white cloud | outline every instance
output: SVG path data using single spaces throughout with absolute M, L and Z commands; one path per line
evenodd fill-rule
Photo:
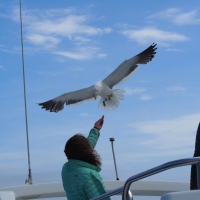
M 53 34 L 67 37 L 71 39 L 74 35 L 80 34 L 87 35 L 96 35 L 105 33 L 105 31 L 103 29 L 90 26 L 86 25 L 86 23 L 88 20 L 88 16 L 82 15 L 68 15 L 68 16 L 57 19 L 48 19 L 44 18 L 36 21 L 30 26 L 28 23 L 29 27 L 29 30 L 34 32 L 36 31 L 40 33 L 47 34 Z
M 173 32 L 169 32 L 157 29 L 158 28 L 152 27 L 144 27 L 146 28 L 138 29 L 129 29 L 121 31 L 122 34 L 126 36 L 130 39 L 139 43 L 144 44 L 156 41 L 158 43 L 162 44 L 166 44 L 170 42 L 181 42 L 188 41 L 189 39 L 189 38 L 183 35 Z
M 76 52 L 62 51 L 57 51 L 59 52 L 54 52 L 54 54 L 60 55 L 71 59 L 78 60 L 85 60 L 89 59 L 89 56 L 88 55 L 84 55 L 80 53 Z
M 37 71 L 37 73 L 43 75 L 56 76 L 64 75 L 66 72 L 58 72 L 44 71 Z
M 175 24 L 180 25 L 184 25 L 199 24 L 200 22 L 200 18 L 197 17 L 198 12 L 196 11 L 198 10 L 193 10 L 189 12 L 183 12 L 179 9 L 175 8 L 172 8 L 165 10 L 154 14 L 146 18 L 149 19 L 162 19 L 169 20 Z
M 141 100 L 146 101 L 153 99 L 153 97 L 148 95 L 142 95 L 140 98 Z
M 29 34 L 31 35 L 27 35 L 27 39 L 32 43 L 36 45 L 42 45 L 46 48 L 50 48 L 56 46 L 60 41 L 61 40 L 55 37 L 42 35 L 40 34 Z
M 100 53 L 99 55 L 98 53 L 98 58 L 103 58 L 107 57 L 107 54 Z
M 138 152 L 134 154 L 132 153 L 127 153 L 119 155 L 121 156 L 118 160 L 118 162 L 127 162 L 127 160 L 133 160 L 139 162 L 147 162 L 153 158 L 155 158 L 160 159 L 157 157 L 163 157 L 163 156 L 167 157 L 172 156 L 183 156 L 188 154 L 194 149 L 193 147 L 184 149 L 185 148 L 178 149 L 179 146 L 178 145 L 176 149 L 173 148 L 171 149 L 166 146 L 163 146 L 163 148 L 161 148 L 162 146 L 161 145 L 163 142 L 164 141 L 160 141 L 160 144 L 156 144 L 156 146 L 154 146 L 148 149 L 148 147 L 146 147 L 146 151 L 142 152 Z M 143 148 L 142 146 L 141 148 Z M 192 155 L 191 156 L 192 158 Z
M 135 89 L 131 88 L 126 88 L 124 89 L 127 95 L 139 94 L 145 92 L 146 90 L 147 89 L 141 88 L 133 88 Z
M 53 59 L 57 62 L 58 62 L 62 63 L 66 61 L 65 60 L 63 57 L 56 57 Z
M 171 19 L 180 12 L 180 9 L 176 8 L 170 8 L 168 9 L 167 9 L 163 11 L 155 13 L 145 18 L 148 19 Z
M 58 54 L 56 55 L 64 56 L 64 57 L 76 60 L 86 60 L 94 58 L 92 57 L 97 57 L 97 55 L 96 54 L 99 49 L 95 47 L 89 46 L 87 47 L 83 47 L 77 48 L 73 51 L 69 52 L 71 51 L 57 51 L 56 53 L 56 51 L 52 54 Z
M 112 31 L 112 29 L 110 28 L 105 28 L 103 29 L 105 33 L 111 33 Z
M 167 91 L 171 91 L 175 92 L 180 91 L 186 91 L 186 88 L 185 88 L 181 86 L 173 86 L 166 88 Z
M 193 11 L 185 13 L 182 13 L 176 16 L 173 21 L 175 21 L 173 22 L 179 25 L 185 25 L 196 24 L 200 24 L 200 19 L 198 18 L 196 18 L 197 12 L 196 10 Z
M 144 141 L 142 141 L 138 144 L 142 145 L 145 145 L 145 147 L 150 147 L 154 149 L 158 149 L 167 150 L 168 155 L 169 154 L 183 154 L 191 150 L 191 148 L 194 149 L 196 131 L 200 120 L 200 113 L 196 113 L 196 114 L 187 115 L 178 117 L 173 119 L 159 120 L 153 120 L 140 122 L 136 122 L 129 125 L 136 130 L 138 133 L 147 135 L 150 137 Z
M 78 116 L 85 117 L 94 117 L 90 114 L 86 113 L 80 113 L 80 115 Z
M 81 42 L 78 44 L 82 43 L 86 43 L 92 41 L 90 39 L 80 36 L 76 36 L 78 37 L 74 37 L 74 41 Z
M 91 16 L 85 15 L 75 14 L 79 12 L 74 9 L 52 9 L 50 10 L 23 10 L 23 22 L 25 30 L 28 34 L 29 41 L 35 44 L 44 44 L 44 41 L 49 41 L 53 42 L 52 44 L 56 45 L 62 37 L 81 42 L 89 42 L 92 41 L 86 37 L 90 36 L 102 34 L 107 34 L 113 31 L 110 27 L 103 28 L 95 27 L 87 24 L 92 20 Z M 14 9 L 13 16 L 19 15 L 18 13 L 18 9 Z M 15 17 L 13 17 L 13 20 L 16 20 Z
M 169 48 L 165 49 L 168 51 L 181 52 L 183 52 L 183 50 L 181 49 Z
M 99 27 L 91 25 L 91 23 L 93 20 L 92 16 L 85 14 L 80 14 L 80 12 L 74 8 L 70 8 L 68 9 L 60 9 L 38 10 L 33 10 L 23 9 L 23 20 L 24 36 L 31 45 L 34 44 L 36 49 L 37 45 L 41 48 L 34 52 L 40 51 L 44 48 L 54 54 L 58 55 L 72 59 L 79 60 L 85 60 L 93 58 L 103 58 L 107 56 L 107 54 L 100 53 L 96 52 L 100 50 L 96 46 L 95 37 L 92 36 L 107 34 L 111 33 L 112 29 L 108 27 Z M 15 8 L 13 11 L 13 20 L 20 20 L 15 16 L 19 16 L 19 9 Z M 70 50 L 63 50 L 63 43 Z M 62 50 L 55 50 L 62 46 Z
M 4 68 L 1 64 L 0 67 L 0 69 L 3 69 Z
M 166 133 L 168 132 L 180 134 L 184 134 L 196 130 L 198 123 L 200 120 L 200 113 L 194 113 L 196 114 L 187 115 L 178 117 L 173 119 L 167 120 L 157 120 L 141 122 L 136 122 L 130 125 L 135 128 L 140 132 L 145 134 L 149 134 L 158 135 L 162 133 Z
M 3 45 L 0 44 L 0 51 L 8 53 L 17 54 L 21 53 L 21 49 L 17 48 L 19 47 L 13 47 L 15 48 L 11 49 L 7 46 Z

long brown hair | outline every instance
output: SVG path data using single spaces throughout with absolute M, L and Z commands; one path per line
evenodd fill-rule
M 100 156 L 91 146 L 88 140 L 81 134 L 77 134 L 72 137 L 66 142 L 65 149 L 64 151 L 67 158 L 70 159 L 80 160 L 86 162 L 95 166 L 100 167 L 101 165 L 101 160 Z

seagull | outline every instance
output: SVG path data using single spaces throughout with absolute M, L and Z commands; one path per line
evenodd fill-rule
M 101 98 L 99 104 L 99 108 L 106 110 L 112 110 L 118 107 L 120 103 L 120 101 L 124 99 L 124 90 L 120 89 L 113 89 L 114 86 L 129 78 L 138 67 L 138 64 L 146 64 L 151 61 L 156 53 L 156 45 L 158 45 L 154 43 L 143 51 L 135 56 L 123 62 L 109 75 L 103 80 L 97 82 L 93 85 L 89 87 L 74 91 L 65 93 L 59 96 L 45 102 L 39 104 L 41 108 L 51 112 L 55 112 L 56 113 L 64 109 L 64 104 L 69 105 L 78 104 L 83 103 L 90 100 L 96 100 L 99 95 Z

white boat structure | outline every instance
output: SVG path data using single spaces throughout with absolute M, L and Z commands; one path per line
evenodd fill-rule
M 133 200 L 135 196 L 160 196 L 162 200 L 200 200 L 200 157 L 194 157 L 178 160 L 172 161 L 159 166 L 148 170 L 130 177 L 125 181 L 104 181 L 107 193 L 94 198 L 91 200 L 98 200 L 115 195 L 121 195 L 123 200 Z M 65 191 L 64 191 L 62 183 L 51 183 L 47 184 L 35 184 L 6 188 L 0 189 L 0 200 L 17 200 L 40 199 L 47 198 L 66 197 Z M 177 167 L 185 166 L 188 165 L 196 165 L 197 177 L 197 190 L 190 190 L 190 184 L 188 183 L 177 182 L 155 181 L 145 181 L 140 179 L 142 179 L 166 170 Z

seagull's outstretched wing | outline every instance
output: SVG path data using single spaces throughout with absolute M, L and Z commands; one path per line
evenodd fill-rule
M 156 44 L 153 43 L 152 45 L 147 48 L 147 49 L 135 56 L 127 60 L 126 60 L 122 63 L 108 76 L 102 81 L 111 88 L 122 81 L 134 72 L 134 71 L 138 66 L 138 64 L 146 64 L 150 61 L 151 61 L 154 56 L 156 53 Z
M 65 93 L 55 98 L 45 102 L 41 103 L 38 104 L 41 106 L 42 106 L 42 108 L 50 111 L 51 112 L 56 112 L 60 111 L 64 108 L 64 104 L 69 105 L 80 103 L 82 103 L 89 100 L 92 100 L 93 96 L 94 98 L 93 86 L 79 90 L 67 93 Z

